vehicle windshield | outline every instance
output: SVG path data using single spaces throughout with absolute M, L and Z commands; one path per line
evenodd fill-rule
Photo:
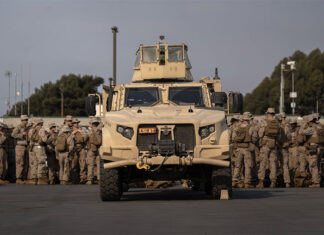
M 160 100 L 159 95 L 158 88 L 156 87 L 149 87 L 145 88 L 126 88 L 125 95 L 125 105 L 126 107 L 133 106 L 149 106 L 155 103 Z
M 177 104 L 178 105 L 188 105 L 203 106 L 204 104 L 203 96 L 201 87 L 170 87 L 169 90 L 169 100 Z
M 168 61 L 171 62 L 181 62 L 183 61 L 183 57 L 182 46 L 168 46 Z

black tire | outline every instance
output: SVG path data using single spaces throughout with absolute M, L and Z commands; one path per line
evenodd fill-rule
M 216 168 L 213 168 L 211 176 L 211 195 L 213 199 L 220 199 L 221 194 L 221 190 L 225 189 L 228 190 L 230 200 L 232 197 L 232 183 L 231 168 L 220 168 L 214 167 Z
M 116 201 L 120 200 L 122 193 L 122 185 L 121 174 L 120 169 L 117 168 L 113 169 L 107 169 L 105 170 L 103 166 L 103 160 L 101 160 L 100 163 L 100 184 L 99 182 L 100 190 L 100 196 L 102 201 Z

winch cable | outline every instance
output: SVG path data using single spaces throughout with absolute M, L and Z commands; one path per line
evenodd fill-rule
M 150 170 L 150 172 L 154 172 L 159 170 L 164 164 L 168 158 L 168 156 L 166 155 L 163 160 L 161 164 L 157 167 L 154 169 Z

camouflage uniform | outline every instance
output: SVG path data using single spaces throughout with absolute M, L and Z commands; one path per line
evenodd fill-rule
M 283 175 L 284 182 L 286 187 L 290 187 L 291 181 L 289 169 L 289 155 L 288 148 L 289 146 L 288 137 L 290 134 L 290 126 L 288 122 L 286 120 L 286 115 L 285 113 L 281 113 L 280 115 L 280 119 L 278 119 L 282 122 L 280 124 L 282 132 L 281 133 L 281 137 L 280 144 L 281 142 L 280 148 L 282 160 L 281 158 L 281 167 Z
M 288 151 L 289 155 L 289 166 L 288 164 L 289 169 L 292 173 L 293 178 L 294 176 L 294 175 L 299 166 L 298 153 L 298 143 L 297 139 L 299 127 L 298 129 L 297 125 L 297 121 L 298 120 L 294 119 L 290 121 L 289 134 L 288 132 L 287 138 L 289 145 Z
M 8 160 L 6 150 L 6 143 L 7 137 L 4 131 L 4 127 L 6 126 L 2 123 L 0 123 L 0 184 L 1 184 L 5 183 L 7 174 L 8 164 Z
M 232 136 L 234 143 L 236 143 L 237 147 L 236 153 L 235 166 L 233 178 L 234 184 L 240 180 L 240 175 L 243 167 L 242 163 L 244 163 L 245 174 L 244 175 L 244 183 L 246 188 L 251 188 L 252 186 L 251 182 L 252 178 L 253 159 L 251 152 L 251 144 L 257 142 L 257 133 L 254 128 L 253 129 L 249 123 L 251 118 L 247 113 L 243 113 L 243 122 L 234 132 Z
M 102 133 L 101 128 L 97 125 L 101 122 L 97 119 L 93 117 L 90 121 L 91 129 L 89 133 L 88 147 L 87 156 L 88 173 L 87 176 L 87 184 L 92 184 L 94 179 L 94 171 L 95 163 L 97 166 L 97 178 L 99 181 L 100 171 L 100 158 L 98 150 L 102 142 Z
M 59 164 L 59 174 L 60 184 L 70 184 L 70 170 L 69 151 L 72 149 L 69 149 L 70 143 L 69 144 L 70 139 L 69 137 L 71 133 L 71 129 L 67 126 L 63 126 L 60 131 L 60 132 L 57 137 L 55 144 L 55 151 L 57 152 Z
M 233 141 L 232 135 L 233 135 L 235 128 L 237 128 L 239 125 L 239 119 L 240 119 L 239 115 L 235 115 L 231 120 L 231 123 L 229 127 L 229 144 L 231 160 L 231 165 L 232 175 L 234 175 L 235 162 L 235 158 L 236 146 L 234 142 Z
M 37 173 L 37 177 L 38 179 L 37 184 L 48 184 L 47 169 L 47 162 L 45 150 L 45 145 L 47 141 L 47 136 L 44 128 L 43 127 L 43 120 L 41 119 L 37 119 L 36 123 L 35 121 L 36 126 L 33 131 L 33 134 L 31 140 L 33 140 L 34 141 L 33 150 L 36 162 Z
M 299 130 L 299 134 L 302 135 L 306 136 L 307 140 L 306 141 L 306 160 L 308 164 L 309 170 L 312 176 L 312 182 L 313 184 L 309 187 L 320 187 L 320 178 L 318 166 L 318 132 L 319 126 L 316 125 L 313 116 L 311 116 L 307 118 L 307 126 L 306 124 L 302 125 L 300 129 Z M 300 166 L 300 171 L 305 173 L 306 169 L 306 164 L 304 165 L 305 162 L 303 161 Z
M 32 125 L 30 129 L 29 127 L 28 134 L 28 170 L 26 184 L 37 184 L 37 160 L 35 155 L 33 151 L 33 147 L 35 143 L 32 139 L 31 141 L 32 134 L 35 128 L 35 123 L 36 119 L 32 118 L 30 121 L 31 125 Z
M 59 169 L 59 164 L 57 158 L 56 160 L 55 144 L 57 136 L 56 129 L 55 131 L 56 126 L 55 123 L 50 123 L 48 127 L 49 127 L 49 133 L 47 133 L 48 136 L 46 150 L 47 159 L 48 167 L 48 172 L 49 184 L 54 184 L 57 178 L 58 178 L 57 174 Z
M 77 170 L 79 166 L 80 169 L 79 173 L 80 177 L 80 183 L 86 183 L 87 180 L 86 163 L 87 154 L 85 150 L 86 144 L 88 140 L 88 136 L 86 132 L 84 130 L 80 129 L 78 125 L 79 121 L 78 119 L 74 119 L 72 120 L 73 128 L 72 133 L 71 133 L 69 142 L 71 143 L 70 148 L 73 149 L 72 152 L 71 173 L 73 176 L 77 175 Z
M 28 131 L 26 123 L 22 123 L 16 127 L 13 131 L 12 133 L 12 137 L 16 139 L 16 145 L 15 149 L 16 157 L 16 183 L 20 184 L 24 183 L 24 181 L 26 178 L 28 165 L 27 146 L 27 131 Z M 26 115 L 22 115 L 21 117 L 21 121 L 28 121 L 28 117 Z
M 264 181 L 266 172 L 266 167 L 269 163 L 270 174 L 271 186 L 272 188 L 276 186 L 277 172 L 277 166 L 278 156 L 277 145 L 279 141 L 280 137 L 280 131 L 279 122 L 274 119 L 275 112 L 273 108 L 269 108 L 267 112 L 268 117 L 272 116 L 272 119 L 264 120 L 261 124 L 259 131 L 259 137 L 261 141 L 261 145 L 260 156 L 261 159 L 260 166 L 258 173 L 259 183 L 257 187 L 262 189 Z M 272 127 L 272 123 L 276 128 L 270 130 L 270 124 Z

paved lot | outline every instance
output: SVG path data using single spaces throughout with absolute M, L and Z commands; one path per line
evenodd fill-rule
M 98 193 L 98 186 L 79 185 L 65 186 L 0 185 L 0 234 L 20 234 L 24 233 L 41 234 L 83 233 L 88 234 L 98 233 L 121 234 L 220 234 L 228 233 L 281 234 L 324 234 L 324 189 L 294 189 L 234 190 L 234 200 L 226 201 L 212 201 L 202 193 L 178 188 L 163 190 L 153 190 L 137 189 L 125 194 L 121 202 L 101 202 Z

